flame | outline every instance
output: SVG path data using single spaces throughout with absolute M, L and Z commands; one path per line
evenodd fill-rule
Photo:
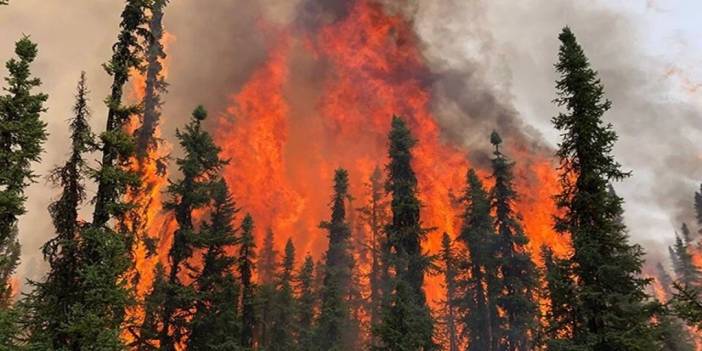
M 380 4 L 367 0 L 358 0 L 353 3 L 347 16 L 310 33 L 285 28 L 267 29 L 274 34 L 267 61 L 254 72 L 246 85 L 231 97 L 230 106 L 217 122 L 216 139 L 223 149 L 223 156 L 233 161 L 223 174 L 240 206 L 253 215 L 257 223 L 259 240 L 267 227 L 277 233 L 277 243 L 281 248 L 288 237 L 292 237 L 301 256 L 308 252 L 318 258 L 326 249 L 326 235 L 318 226 L 320 221 L 328 218 L 333 171 L 337 166 L 349 169 L 353 197 L 363 196 L 362 183 L 367 180 L 375 166 L 387 164 L 387 136 L 392 115 L 397 114 L 406 120 L 418 142 L 414 152 L 413 166 L 418 177 L 423 226 L 436 228 L 424 243 L 425 250 L 434 253 L 440 248 L 441 233 L 447 232 L 455 236 L 459 230 L 458 216 L 449 197 L 464 188 L 466 170 L 469 166 L 467 151 L 442 139 L 441 128 L 431 110 L 432 94 L 429 78 L 431 74 L 423 58 L 412 24 L 401 14 L 390 13 Z M 515 147 L 514 157 L 519 160 L 516 176 L 521 197 L 518 207 L 524 218 L 524 225 L 531 240 L 530 249 L 537 261 L 540 245 L 549 245 L 558 255 L 569 251 L 569 239 L 553 233 L 551 217 L 555 207 L 552 197 L 559 189 L 554 165 L 548 157 L 530 154 Z M 440 277 L 428 277 L 426 283 L 428 301 L 436 301 L 442 296 Z M 308 77 L 300 78 L 296 63 L 303 60 L 313 67 L 314 83 Z M 367 199 L 359 198 L 354 204 L 362 203 Z
M 166 262 L 166 257 L 176 224 L 172 216 L 163 213 L 164 192 L 168 184 L 168 177 L 167 170 L 159 163 L 170 154 L 172 147 L 166 140 L 152 144 L 141 158 L 134 156 L 130 158 L 127 169 L 139 175 L 142 186 L 136 191 L 132 191 L 126 194 L 125 201 L 134 205 L 136 209 L 130 212 L 124 223 L 130 230 L 134 231 L 138 238 L 134 243 L 133 251 L 134 267 L 128 275 L 128 280 L 134 283 L 134 290 L 137 301 L 142 301 L 151 289 L 154 278 L 154 270 L 157 262 Z M 146 89 L 146 76 L 140 72 L 134 71 L 132 75 L 129 98 L 133 101 L 143 101 Z M 129 324 L 140 325 L 144 320 L 144 310 L 140 307 L 127 310 L 127 320 Z M 132 134 L 142 125 L 139 116 L 132 116 L 126 128 L 127 132 Z M 176 40 L 174 36 L 165 31 L 161 42 L 165 49 Z M 159 245 L 155 255 L 149 255 L 146 245 L 146 240 L 152 240 Z M 127 345 L 134 341 L 134 335 L 126 329 L 122 336 Z M 161 73 L 164 79 L 168 76 L 168 59 L 162 59 L 161 63 L 163 67 Z M 154 140 L 161 140 L 161 129 L 157 125 L 153 135 Z

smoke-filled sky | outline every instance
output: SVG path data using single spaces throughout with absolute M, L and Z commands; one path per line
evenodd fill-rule
M 571 26 L 601 77 L 614 108 L 607 115 L 621 138 L 614 152 L 624 167 L 634 171 L 633 177 L 615 186 L 626 201 L 626 220 L 633 238 L 644 245 L 652 256 L 664 257 L 664 244 L 670 242 L 681 220 L 691 220 L 692 195 L 702 178 L 702 132 L 702 71 L 697 66 L 702 57 L 702 45 L 695 40 L 702 34 L 702 24 L 697 19 L 702 3 L 690 0 L 585 1 L 569 0 L 416 0 L 401 6 L 413 20 L 421 39 L 425 55 L 436 78 L 434 108 L 446 138 L 467 146 L 473 153 L 487 150 L 485 137 L 490 129 L 506 130 L 517 129 L 548 146 L 556 146 L 559 137 L 549 123 L 556 110 L 553 105 L 555 74 L 553 68 L 558 46 L 557 35 L 563 25 Z M 230 95 L 237 91 L 266 56 L 268 36 L 257 24 L 261 18 L 280 24 L 315 21 L 299 14 L 314 1 L 268 0 L 255 2 L 243 0 L 173 0 L 167 11 L 164 25 L 172 37 L 168 44 L 170 86 L 164 113 L 164 138 L 172 138 L 175 129 L 196 103 L 205 103 L 213 114 L 221 113 Z M 50 98 L 45 116 L 51 133 L 42 162 L 34 168 L 43 177 L 52 166 L 62 161 L 67 150 L 67 126 L 75 85 L 81 70 L 88 72 L 94 128 L 99 131 L 104 123 L 105 109 L 102 103 L 110 82 L 100 66 L 110 55 L 110 47 L 115 39 L 122 0 L 12 0 L 11 7 L 0 7 L 0 62 L 12 56 L 13 41 L 27 33 L 39 44 L 40 54 L 34 68 Z M 46 209 L 55 194 L 43 178 L 28 190 L 28 213 L 20 223 L 23 258 L 19 276 L 36 278 L 42 269 L 39 247 L 52 232 Z

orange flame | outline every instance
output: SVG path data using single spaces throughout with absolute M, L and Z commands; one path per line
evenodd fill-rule
M 308 252 L 319 258 L 326 248 L 325 234 L 318 228 L 318 223 L 327 218 L 333 169 L 340 166 L 349 169 L 352 195 L 361 196 L 363 182 L 368 179 L 375 165 L 386 163 L 387 135 L 392 114 L 400 115 L 407 121 L 418 141 L 414 154 L 413 165 L 418 177 L 420 197 L 423 203 L 422 219 L 425 226 L 437 228 L 425 241 L 425 250 L 435 252 L 440 248 L 440 233 L 447 232 L 456 235 L 459 228 L 456 213 L 451 205 L 450 194 L 463 190 L 468 163 L 465 150 L 442 139 L 441 130 L 431 110 L 432 93 L 428 80 L 430 73 L 424 61 L 411 23 L 402 14 L 389 14 L 381 5 L 368 0 L 357 0 L 345 18 L 324 26 L 316 33 L 299 36 L 295 31 L 275 30 L 276 38 L 265 64 L 256 71 L 246 85 L 232 97 L 231 105 L 217 123 L 216 138 L 223 149 L 223 156 L 233 161 L 224 174 L 240 206 L 253 215 L 260 231 L 270 226 L 276 233 L 279 247 L 291 236 L 301 256 Z M 569 250 L 569 239 L 553 233 L 551 216 L 554 212 L 553 195 L 558 192 L 558 183 L 552 162 L 546 157 L 520 152 L 517 174 L 518 188 L 522 195 L 519 205 L 535 259 L 541 245 L 549 245 L 559 255 Z M 313 61 L 312 65 L 324 72 L 314 74 L 320 81 L 305 87 L 305 81 L 295 76 L 291 61 L 301 58 Z M 440 277 L 428 277 L 426 286 L 429 302 L 441 297 Z

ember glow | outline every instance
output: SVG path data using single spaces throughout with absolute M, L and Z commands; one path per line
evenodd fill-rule
M 436 228 L 429 234 L 424 247 L 428 252 L 435 253 L 439 249 L 441 233 L 448 232 L 454 237 L 460 229 L 451 195 L 460 196 L 465 184 L 469 151 L 446 141 L 432 111 L 431 70 L 424 61 L 412 24 L 401 14 L 390 13 L 380 4 L 365 0 L 358 0 L 351 6 L 348 14 L 311 32 L 287 28 L 275 28 L 276 39 L 269 49 L 267 61 L 254 73 L 243 89 L 232 93 L 230 108 L 218 120 L 215 134 L 224 156 L 233 162 L 224 172 L 239 205 L 256 218 L 259 238 L 268 226 L 276 233 L 279 247 L 291 236 L 299 248 L 298 255 L 309 253 L 319 258 L 326 247 L 325 233 L 318 228 L 319 222 L 328 218 L 333 168 L 342 167 L 349 169 L 355 206 L 365 203 L 363 187 L 376 165 L 386 164 L 387 135 L 392 115 L 400 115 L 407 121 L 418 141 L 414 156 L 414 167 L 418 176 L 424 227 Z M 552 231 L 553 196 L 558 190 L 554 166 L 547 156 L 520 150 L 521 145 L 510 145 L 525 162 L 518 165 L 518 186 L 522 194 L 518 207 L 526 219 L 525 224 L 535 259 L 540 245 L 549 245 L 560 255 L 568 251 L 568 240 Z M 319 81 L 302 87 L 295 62 L 308 59 L 316 67 Z M 439 299 L 441 290 L 438 278 L 430 277 L 426 287 L 430 302 Z M 267 29 L 273 25 L 261 24 Z

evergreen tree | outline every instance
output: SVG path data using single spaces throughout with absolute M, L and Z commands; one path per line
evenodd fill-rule
M 416 142 L 405 122 L 395 115 L 392 121 L 392 126 L 389 135 L 389 156 L 390 162 L 387 167 L 388 173 L 386 189 L 391 196 L 392 219 L 385 229 L 390 250 L 387 261 L 394 272 L 392 295 L 386 299 L 380 324 L 374 328 L 374 333 L 379 340 L 376 350 L 422 350 L 426 351 L 436 349 L 432 339 L 433 331 L 433 321 L 426 303 L 426 298 L 423 288 L 425 271 L 429 260 L 421 251 L 421 241 L 425 238 L 427 231 L 421 227 L 420 216 L 421 204 L 417 197 L 417 178 L 411 166 L 412 156 L 411 149 L 415 146 Z
M 247 214 L 244 219 L 241 226 L 242 234 L 237 267 L 241 281 L 242 292 L 241 305 L 241 332 L 240 345 L 243 350 L 253 350 L 254 327 L 256 322 L 255 309 L 255 292 L 256 288 L 252 280 L 253 273 L 255 268 L 254 263 L 256 256 L 255 250 L 256 246 L 254 241 L 253 232 L 253 220 L 251 215 Z
M 688 242 L 680 236 L 676 235 L 675 243 L 673 247 L 669 248 L 672 252 L 674 257 L 674 270 L 679 283 L 688 288 L 695 288 L 700 286 L 700 280 L 702 277 L 702 273 L 698 267 L 694 264 L 692 255 L 690 254 Z
M 280 274 L 277 280 L 277 291 L 275 296 L 272 310 L 271 343 L 267 350 L 276 351 L 291 351 L 295 350 L 295 336 L 297 329 L 297 325 L 294 319 L 295 303 L 293 287 L 295 256 L 295 249 L 292 242 L 289 238 L 286 243 L 283 260 L 280 269 Z
M 7 93 L 0 97 L 0 311 L 8 307 L 12 296 L 11 277 L 19 263 L 20 245 L 17 238 L 18 230 L 18 217 L 25 213 L 25 200 L 24 189 L 37 177 L 31 169 L 32 162 L 40 161 L 43 144 L 47 137 L 46 123 L 41 120 L 41 113 L 46 111 L 44 104 L 48 98 L 47 94 L 33 92 L 41 85 L 41 81 L 31 75 L 30 66 L 37 57 L 37 45 L 26 36 L 15 43 L 15 53 L 17 57 L 9 60 L 5 65 L 9 72 L 9 76 L 5 78 L 7 85 L 3 90 Z
M 93 226 L 99 228 L 107 224 L 112 216 L 121 216 L 129 208 L 128 204 L 121 203 L 120 198 L 130 187 L 135 188 L 138 184 L 136 175 L 126 170 L 126 163 L 130 157 L 134 155 L 135 147 L 133 139 L 125 132 L 125 127 L 131 116 L 139 111 L 139 106 L 124 106 L 122 102 L 125 85 L 128 81 L 132 72 L 141 69 L 142 63 L 143 43 L 149 32 L 146 27 L 148 20 L 149 0 L 127 0 L 121 16 L 120 31 L 117 42 L 113 46 L 113 55 L 110 61 L 104 65 L 105 70 L 113 79 L 109 95 L 106 101 L 108 112 L 105 131 L 100 136 L 102 143 L 102 158 L 99 169 L 95 171 L 94 178 L 98 185 L 93 216 Z
M 501 137 L 494 131 L 491 136 L 491 142 L 495 147 L 495 157 L 492 161 L 494 185 L 491 196 L 492 208 L 495 218 L 495 226 L 497 234 L 496 245 L 497 268 L 500 274 L 499 288 L 500 292 L 495 302 L 504 315 L 504 322 L 500 327 L 499 339 L 501 344 L 500 349 L 513 351 L 533 349 L 530 338 L 537 323 L 537 304 L 534 298 L 534 294 L 538 284 L 537 272 L 527 249 L 528 239 L 521 225 L 519 215 L 515 213 L 514 204 L 517 198 L 517 194 L 513 186 L 512 163 L 500 152 Z
M 370 271 L 369 276 L 370 298 L 370 324 L 375 325 L 379 324 L 383 297 L 388 295 L 390 289 L 388 264 L 382 260 L 389 256 L 387 241 L 384 235 L 383 227 L 387 224 L 388 218 L 387 212 L 388 204 L 385 198 L 385 194 L 381 169 L 376 166 L 367 185 L 369 200 L 366 206 L 359 209 L 361 213 L 361 218 L 367 225 L 371 234 L 369 246 L 370 256 Z
M 545 317 L 545 325 L 542 337 L 547 349 L 556 351 L 565 350 L 578 350 L 571 341 L 575 329 L 578 325 L 577 308 L 578 304 L 575 283 L 572 278 L 573 272 L 571 261 L 553 256 L 553 252 L 548 247 L 544 246 L 541 253 L 544 262 L 545 290 L 543 298 L 548 302 L 548 308 Z
M 82 337 L 74 322 L 80 320 L 83 300 L 80 277 L 82 260 L 80 256 L 82 223 L 79 218 L 78 212 L 85 199 L 85 175 L 88 169 L 84 155 L 92 150 L 94 143 L 93 135 L 90 129 L 86 77 L 83 71 L 77 88 L 76 101 L 73 108 L 73 116 L 70 122 L 71 138 L 71 147 L 68 159 L 63 166 L 55 168 L 50 175 L 50 180 L 62 189 L 59 199 L 50 205 L 49 209 L 56 232 L 55 236 L 43 246 L 44 257 L 50 266 L 44 282 L 33 283 L 35 289 L 25 300 L 26 308 L 32 312 L 28 315 L 26 328 L 30 336 L 30 344 L 34 348 L 44 348 L 56 350 L 73 350 L 82 348 Z
M 496 349 L 498 338 L 498 329 L 500 323 L 495 301 L 496 297 L 497 275 L 494 256 L 496 235 L 494 229 L 494 221 L 490 213 L 491 209 L 488 194 L 474 170 L 470 169 L 467 175 L 467 186 L 464 198 L 466 204 L 461 232 L 458 238 L 469 251 L 468 273 L 460 281 L 462 294 L 459 304 L 465 329 L 465 337 L 470 340 L 468 350 L 473 351 L 487 351 Z
M 298 333 L 296 350 L 306 351 L 313 350 L 315 344 L 313 328 L 313 324 L 315 315 L 315 310 L 317 303 L 317 296 L 314 287 L 314 263 L 312 257 L 308 255 L 305 259 L 297 277 L 297 282 L 298 298 L 295 321 L 297 324 Z
M 275 234 L 270 228 L 266 231 L 258 264 L 259 282 L 258 291 L 256 295 L 258 311 L 258 325 L 257 338 L 259 347 L 264 350 L 268 349 L 272 342 L 273 306 L 276 293 L 275 278 L 277 274 L 278 266 L 278 253 L 275 247 Z
M 222 245 L 229 239 L 224 233 L 230 230 L 228 222 L 215 216 L 232 216 L 234 211 L 227 192 L 221 189 L 222 185 L 219 175 L 226 162 L 219 157 L 220 148 L 215 145 L 210 135 L 202 129 L 201 124 L 208 114 L 202 106 L 198 106 L 193 112 L 192 119 L 183 132 L 178 130 L 176 134 L 186 155 L 176 161 L 183 179 L 171 183 L 168 189 L 171 200 L 165 204 L 166 210 L 173 211 L 178 227 L 173 235 L 173 242 L 168 254 L 169 270 L 164 278 L 163 291 L 155 290 L 151 293 L 162 296 L 162 306 L 158 320 L 158 344 L 160 350 L 174 350 L 190 335 L 190 313 L 199 297 L 195 286 L 184 281 L 181 271 L 192 275 L 196 274 L 188 263 L 200 243 L 206 238 L 209 230 L 214 241 Z M 193 222 L 193 212 L 207 207 L 214 195 L 219 196 L 220 208 L 212 214 L 220 222 L 212 224 L 213 231 L 206 227 L 197 230 Z M 233 285 L 232 279 L 222 275 L 220 278 Z M 231 298 L 232 291 L 219 291 L 223 294 L 228 294 Z M 216 259 L 230 260 L 215 254 Z M 220 316 L 230 321 L 232 316 Z
M 334 191 L 331 208 L 331 221 L 321 223 L 320 227 L 327 230 L 329 242 L 327 251 L 325 255 L 324 278 L 321 290 L 321 304 L 320 315 L 317 328 L 317 345 L 320 350 L 353 350 L 352 346 L 356 340 L 357 325 L 353 321 L 347 298 L 351 288 L 351 273 L 354 263 L 349 248 L 349 243 L 351 232 L 346 219 L 346 211 L 345 202 L 348 197 L 348 172 L 343 169 L 337 169 L 334 178 Z
M 238 314 L 238 305 L 240 290 L 240 286 L 233 274 L 237 258 L 227 254 L 238 241 L 235 236 L 236 232 L 232 226 L 237 210 L 224 180 L 219 180 L 212 189 L 212 205 L 210 222 L 204 224 L 200 234 L 196 240 L 196 247 L 204 251 L 203 266 L 195 281 L 197 296 L 195 304 L 195 312 L 190 324 L 191 332 L 188 341 L 187 350 L 238 350 L 240 342 L 240 322 Z
M 612 149 L 617 137 L 611 126 L 603 121 L 603 115 L 610 107 L 610 102 L 604 98 L 603 87 L 570 29 L 566 27 L 559 36 L 561 43 L 556 71 L 561 75 L 556 84 L 558 92 L 555 102 L 560 106 L 564 106 L 566 111 L 553 118 L 553 123 L 563 137 L 556 155 L 560 158 L 560 181 L 563 191 L 555 198 L 561 214 L 557 216 L 555 229 L 559 232 L 571 234 L 574 253 L 571 258 L 577 283 L 578 323 L 574 329 L 573 342 L 578 347 L 594 350 L 630 350 L 647 349 L 656 344 L 649 320 L 652 315 L 652 304 L 644 290 L 649 280 L 641 277 L 643 251 L 640 246 L 630 244 L 625 227 L 621 221 L 622 199 L 607 190 L 611 182 L 620 180 L 629 176 L 613 158 Z
M 444 348 L 448 351 L 459 351 L 459 338 L 460 334 L 459 325 L 459 319 L 457 301 L 458 303 L 458 291 L 459 287 L 458 280 L 460 257 L 448 233 L 444 233 L 442 237 L 442 244 L 439 257 L 442 266 L 441 271 L 444 276 L 444 287 L 446 291 L 445 299 L 442 303 L 444 331 Z
M 167 84 L 164 77 L 162 61 L 167 57 L 162 43 L 164 31 L 163 25 L 164 10 L 170 0 L 151 0 L 150 9 L 151 14 L 148 25 L 149 34 L 147 38 L 146 61 L 145 94 L 143 104 L 143 113 L 142 124 L 136 132 L 136 144 L 137 154 L 141 159 L 146 155 L 147 151 L 155 146 L 154 133 L 158 125 L 161 114 L 161 94 L 166 92 Z
M 656 263 L 656 269 L 658 280 L 664 291 L 666 299 L 670 298 L 672 294 L 673 280 L 672 278 L 661 262 Z M 664 302 L 666 301 L 661 301 Z

